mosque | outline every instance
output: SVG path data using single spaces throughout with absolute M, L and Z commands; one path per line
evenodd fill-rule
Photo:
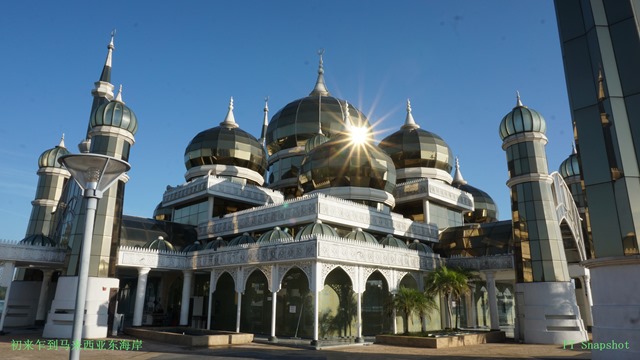
M 401 286 L 424 290 L 424 277 L 439 266 L 461 267 L 477 274 L 469 293 L 454 305 L 455 320 L 462 328 L 502 329 L 515 338 L 530 343 L 560 343 L 567 340 L 586 341 L 586 329 L 592 325 L 589 272 L 578 263 L 591 257 L 590 232 L 575 150 L 561 165 L 559 171 L 549 174 L 544 147 L 546 124 L 542 114 L 522 104 L 519 95 L 500 123 L 496 121 L 508 163 L 512 219 L 499 222 L 497 206 L 490 195 L 465 181 L 453 151 L 440 136 L 421 128 L 407 100 L 405 124 L 376 144 L 371 125 L 365 115 L 346 100 L 333 97 L 325 83 L 322 53 L 316 81 L 308 95 L 288 103 L 269 118 L 269 107 L 265 101 L 263 127 L 259 138 L 242 130 L 235 118 L 233 98 L 219 125 L 196 134 L 184 150 L 185 183 L 167 187 L 150 219 L 123 215 L 124 190 L 129 177 L 124 174 L 99 202 L 93 236 L 83 338 L 105 338 L 119 319 L 127 326 L 185 326 L 262 334 L 275 342 L 280 337 L 302 337 L 316 344 L 326 339 L 345 338 L 361 342 L 364 336 L 400 331 L 403 319 L 387 305 Z M 3 305 L 0 329 L 44 323 L 44 337 L 70 337 L 76 289 L 80 248 L 86 209 L 78 186 L 58 160 L 69 153 L 63 138 L 57 146 L 43 152 L 38 161 L 39 181 L 25 238 L 17 243 L 0 243 L 0 295 Z M 128 161 L 138 127 L 137 116 L 110 82 L 114 45 L 112 36 L 103 70 L 95 85 L 87 135 L 80 150 Z M 442 309 L 408 324 L 412 331 L 439 329 L 447 325 Z

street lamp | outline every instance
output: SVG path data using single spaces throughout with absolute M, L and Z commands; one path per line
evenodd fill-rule
M 86 299 L 92 236 L 98 199 L 102 198 L 103 193 L 124 173 L 130 169 L 130 165 L 126 162 L 109 156 L 89 153 L 82 153 L 62 156 L 57 160 L 68 170 L 83 192 L 83 197 L 87 199 L 85 226 L 80 255 L 77 291 L 72 333 L 72 338 L 69 359 L 74 360 L 79 359 Z

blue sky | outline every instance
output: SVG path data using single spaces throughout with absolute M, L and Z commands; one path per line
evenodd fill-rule
M 69 149 L 75 153 L 87 127 L 92 98 L 89 93 L 100 74 L 111 29 L 117 29 L 111 82 L 124 85 L 124 99 L 140 120 L 130 160 L 132 167 L 125 197 L 125 214 L 150 217 L 167 186 L 184 183 L 184 149 L 198 132 L 218 125 L 225 117 L 230 96 L 234 97 L 235 117 L 241 128 L 259 137 L 264 96 L 270 96 L 271 115 L 289 102 L 309 94 L 316 79 L 318 49 L 324 48 L 325 79 L 330 92 L 362 110 L 377 127 L 377 141 L 397 130 L 404 120 L 406 99 L 410 97 L 415 120 L 422 128 L 440 135 L 458 156 L 465 179 L 472 185 L 487 191 L 498 203 L 501 220 L 510 217 L 506 159 L 497 130 L 502 117 L 516 104 L 515 91 L 520 90 L 524 104 L 539 111 L 547 121 L 549 167 L 554 172 L 571 151 L 572 131 L 554 9 L 552 0 L 494 1 L 329 1 L 134 1 L 83 2 L 13 1 L 4 3 L 0 18 L 0 70 L 3 82 L 0 92 L 1 121 L 0 134 L 0 239 L 23 239 L 37 182 L 37 156 L 57 144 L 63 132 Z

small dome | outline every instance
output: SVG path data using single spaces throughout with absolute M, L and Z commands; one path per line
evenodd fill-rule
M 474 200 L 474 211 L 466 212 L 464 215 L 464 223 L 483 223 L 494 222 L 498 220 L 498 210 L 497 205 L 493 199 L 485 192 L 468 184 L 461 174 L 459 162 L 456 157 L 456 166 L 452 186 L 453 186 L 472 195 Z
M 391 157 L 397 170 L 409 168 L 429 168 L 438 169 L 450 174 L 453 167 L 453 152 L 447 143 L 438 135 L 420 128 L 415 122 L 411 113 L 411 109 L 410 102 L 407 102 L 407 117 L 404 124 L 401 129 L 383 139 L 379 145 L 382 150 Z
M 162 236 L 158 236 L 156 239 L 149 241 L 142 246 L 142 248 L 150 249 L 155 250 L 171 251 L 175 251 L 174 247 L 169 241 L 165 240 Z
M 374 236 L 369 233 L 364 231 L 360 228 L 357 228 L 352 231 L 345 236 L 346 239 L 356 240 L 365 242 L 369 243 L 378 244 L 378 242 Z
M 196 240 L 195 242 L 186 246 L 182 249 L 182 252 L 190 252 L 203 250 L 203 247 L 200 241 Z
M 105 126 L 113 126 L 128 131 L 135 136 L 138 128 L 138 123 L 137 118 L 133 111 L 122 101 L 121 92 L 122 94 L 122 86 L 116 98 L 116 99 L 102 105 L 91 115 L 90 122 L 90 127 Z
M 501 139 L 503 140 L 512 135 L 528 132 L 539 132 L 544 134 L 546 131 L 546 122 L 540 113 L 523 105 L 518 94 L 517 99 L 517 104 L 512 111 L 505 115 L 501 122 L 499 130 Z
M 166 221 L 170 221 L 172 216 L 172 208 L 170 207 L 164 207 L 161 201 L 156 207 L 154 210 L 153 214 L 153 218 L 156 220 Z
M 409 247 L 403 241 L 394 237 L 390 234 L 389 234 L 381 240 L 380 243 L 382 245 L 407 249 Z
M 184 158 L 186 169 L 201 167 L 207 170 L 208 166 L 215 170 L 213 175 L 233 175 L 244 178 L 239 172 L 231 170 L 227 173 L 227 167 L 235 167 L 249 169 L 262 180 L 256 181 L 252 176 L 247 179 L 257 182 L 261 185 L 264 181 L 263 177 L 267 166 L 266 154 L 262 146 L 254 136 L 238 128 L 233 115 L 233 100 L 231 100 L 227 116 L 223 122 L 218 126 L 201 132 L 194 137 L 185 149 Z M 217 171 L 215 165 L 224 166 Z
M 26 237 L 19 242 L 19 244 L 24 245 L 41 246 L 52 247 L 56 247 L 57 245 L 56 241 L 47 236 L 40 234 L 31 235 Z
M 264 243 L 275 242 L 283 240 L 289 240 L 293 239 L 291 235 L 277 227 L 264 233 L 260 236 L 256 242 L 260 243 Z
M 331 140 L 327 137 L 321 134 L 316 134 L 307 141 L 305 145 L 305 151 L 308 153 L 312 150 L 318 146 L 323 144 Z
M 414 240 L 413 242 L 409 244 L 408 248 L 412 250 L 416 250 L 416 251 L 429 254 L 433 253 L 433 252 L 432 248 L 428 245 L 423 243 L 418 240 Z
M 59 144 L 53 148 L 47 150 L 43 152 L 40 156 L 38 160 L 38 164 L 39 168 L 49 167 L 60 168 L 64 168 L 63 165 L 58 162 L 58 159 L 62 156 L 70 154 L 70 153 L 66 148 L 64 142 L 64 135 L 63 135 Z
M 578 160 L 578 156 L 575 146 L 571 155 L 560 164 L 559 171 L 560 175 L 564 178 L 575 176 L 580 176 L 580 170 Z
M 224 247 L 228 246 L 227 242 L 220 237 L 217 237 L 216 239 L 207 243 L 204 249 L 212 249 L 216 250 L 222 247 Z
M 229 242 L 228 246 L 233 246 L 247 244 L 252 244 L 256 242 L 256 241 L 250 234 L 245 232 L 241 235 L 236 237 Z
M 333 228 L 328 225 L 324 224 L 319 220 L 314 223 L 307 225 L 295 235 L 295 240 L 300 240 L 303 236 L 308 235 L 323 235 L 339 237 L 337 233 Z

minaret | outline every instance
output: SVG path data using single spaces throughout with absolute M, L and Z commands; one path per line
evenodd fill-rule
M 507 183 L 511 190 L 513 232 L 515 252 L 514 257 L 516 272 L 516 295 L 519 314 L 526 314 L 526 317 L 519 318 L 520 339 L 528 343 L 540 343 L 561 344 L 567 341 L 575 341 L 579 342 L 588 340 L 576 302 L 575 289 L 570 280 L 561 231 L 556 212 L 555 201 L 551 185 L 553 180 L 548 171 L 545 147 L 548 141 L 546 135 L 546 122 L 538 112 L 523 105 L 517 93 L 517 102 L 513 110 L 504 117 L 500 125 L 500 134 L 507 157 L 509 176 Z
M 40 155 L 38 162 L 39 169 L 37 173 L 39 178 L 35 198 L 32 202 L 33 207 L 26 232 L 25 237 L 42 234 L 49 237 L 52 229 L 52 222 L 53 214 L 60 199 L 64 186 L 70 177 L 70 173 L 58 162 L 58 158 L 69 153 L 65 146 L 63 134 L 59 144 L 53 148 L 45 151 Z

